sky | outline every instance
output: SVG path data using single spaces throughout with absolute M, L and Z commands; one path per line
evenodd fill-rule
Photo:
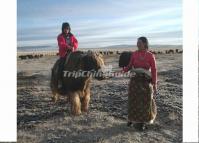
M 26 46 L 42 46 L 46 45 L 57 46 L 57 37 L 61 32 L 61 26 L 63 22 L 69 22 L 73 33 L 79 41 L 79 48 L 96 48 L 115 45 L 136 45 L 137 39 L 141 36 L 147 36 L 150 45 L 178 45 L 182 44 L 182 0 L 17 0 L 17 47 Z

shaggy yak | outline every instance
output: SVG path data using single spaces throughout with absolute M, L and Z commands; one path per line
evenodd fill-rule
M 119 67 L 125 67 L 129 64 L 132 52 L 128 52 L 124 51 L 126 52 L 122 52 L 119 58 Z
M 102 80 L 103 78 L 103 74 L 101 69 L 103 68 L 104 64 L 104 62 L 101 55 L 90 51 L 86 52 L 77 51 L 72 53 L 68 54 L 64 67 L 64 71 L 62 75 L 62 88 L 58 88 L 58 77 L 59 75 L 57 74 L 58 70 L 58 66 L 61 60 L 57 60 L 52 69 L 51 82 L 50 84 L 53 96 L 52 95 L 52 99 L 56 102 L 59 98 L 59 95 L 63 95 L 68 96 L 71 104 L 71 111 L 73 115 L 78 115 L 82 113 L 80 112 L 87 112 L 88 110 L 89 103 L 90 99 L 90 85 L 92 77 L 97 78 L 95 79 Z M 74 76 L 75 71 L 77 73 L 78 71 L 84 75 L 83 77 L 77 77 L 79 76 L 74 77 Z M 93 72 L 94 74 L 99 73 L 99 76 L 94 76 Z

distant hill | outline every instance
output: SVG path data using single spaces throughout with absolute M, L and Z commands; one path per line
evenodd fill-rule
M 105 49 L 110 49 L 115 48 L 113 49 L 117 48 L 116 49 L 120 48 L 118 49 L 123 48 L 121 49 L 130 48 L 137 48 L 137 45 L 113 45 L 111 46 L 101 47 Z M 181 49 L 182 47 L 182 45 L 151 45 L 148 47 L 153 48 L 170 48 L 173 49 L 171 48 Z
M 110 45 L 112 46 L 100 47 L 103 48 L 108 49 L 117 48 L 115 49 L 122 48 L 128 48 L 137 47 L 134 45 Z
M 137 49 L 137 45 L 111 45 L 113 46 L 109 46 L 98 48 L 94 48 L 92 49 L 99 50 L 135 50 Z M 151 45 L 150 44 L 149 49 L 154 50 L 160 50 L 175 49 L 182 49 L 182 45 Z M 90 48 L 85 48 L 88 49 Z
M 50 45 L 46 45 L 44 46 L 27 46 L 17 47 L 17 51 L 20 52 L 29 52 L 34 51 L 32 52 L 37 51 L 57 51 L 58 49 L 58 47 L 53 45 L 49 46 Z M 133 49 L 137 49 L 137 45 L 110 45 L 112 46 L 108 46 L 97 48 L 96 47 L 90 48 L 83 48 L 79 47 L 80 51 L 81 49 L 84 50 L 94 49 L 97 50 L 116 50 Z M 182 45 L 150 45 L 150 49 L 182 49 Z
M 17 47 L 17 51 L 19 52 L 24 51 L 46 51 L 55 50 L 58 48 L 54 46 L 44 45 L 46 46 L 25 46 Z

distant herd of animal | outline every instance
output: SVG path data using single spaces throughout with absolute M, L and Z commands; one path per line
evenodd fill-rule
M 29 59 L 36 59 L 40 58 L 44 56 L 53 56 L 57 55 L 58 57 L 58 53 L 56 52 L 41 52 L 43 53 L 39 53 L 23 54 L 19 55 L 18 58 L 22 60 Z M 168 49 L 170 50 L 160 51 L 149 51 L 152 52 L 154 54 L 182 54 L 183 51 L 178 49 Z M 108 50 L 110 51 L 106 50 L 108 51 L 98 51 L 100 54 L 105 55 L 120 55 L 124 52 L 122 51 L 112 51 Z

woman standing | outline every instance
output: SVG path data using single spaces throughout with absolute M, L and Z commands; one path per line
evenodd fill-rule
M 156 94 L 157 88 L 157 78 L 156 61 L 154 55 L 150 52 L 148 50 L 148 41 L 146 37 L 139 37 L 137 43 L 138 50 L 134 52 L 132 52 L 132 54 L 130 62 L 127 67 L 124 68 L 123 71 L 126 72 L 133 68 L 135 72 L 135 74 L 131 77 L 129 85 L 128 94 L 128 121 L 127 126 L 130 126 L 134 121 L 135 125 L 135 129 L 136 128 L 140 130 L 144 130 L 145 128 L 145 123 L 152 123 L 155 119 L 157 112 L 155 101 L 153 98 L 153 94 Z

